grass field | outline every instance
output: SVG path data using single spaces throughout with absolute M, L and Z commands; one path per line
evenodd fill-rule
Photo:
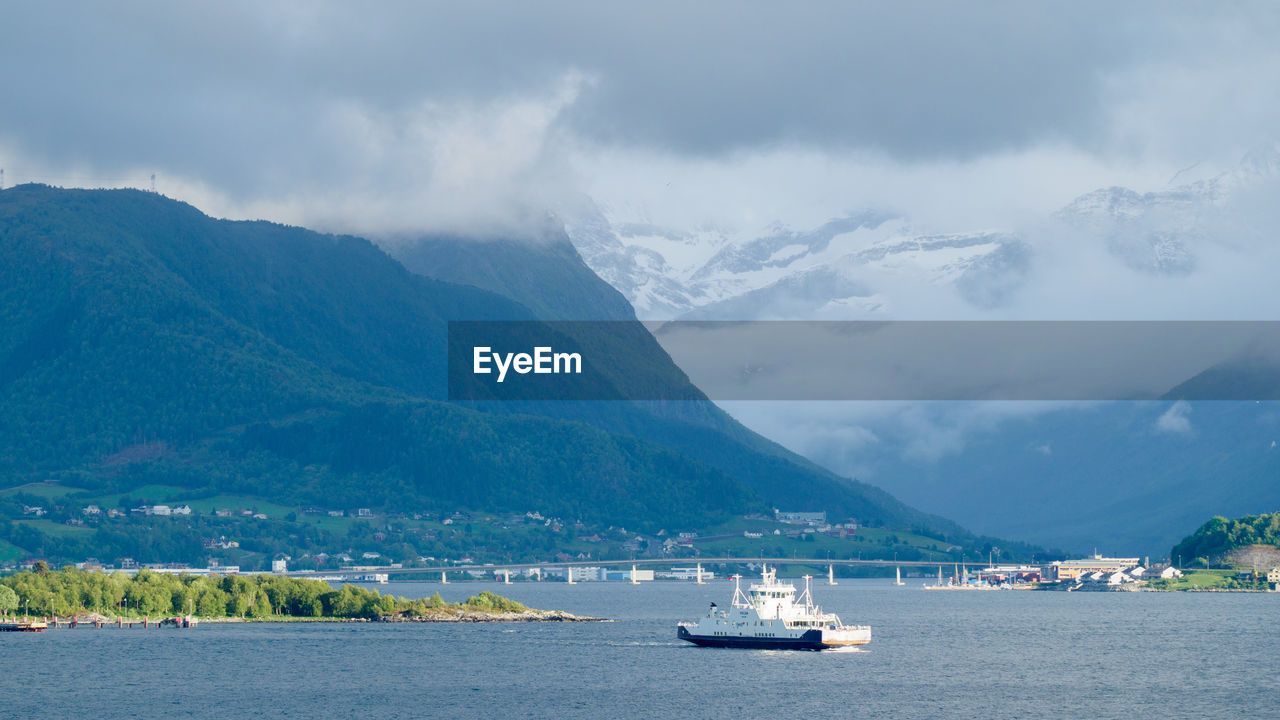
M 27 494 L 49 499 L 59 498 L 68 494 L 81 491 L 80 489 L 63 485 L 57 483 L 42 482 L 27 484 L 2 490 L 0 490 L 0 495 L 11 495 L 20 493 Z
M 765 521 L 736 520 L 703 533 L 704 538 L 733 533 L 732 537 L 711 540 L 699 539 L 694 544 L 705 555 L 725 555 L 748 558 L 772 555 L 818 557 L 827 556 L 836 559 L 876 558 L 891 559 L 898 553 L 905 559 L 922 559 L 950 562 L 954 559 L 948 552 L 950 545 L 941 541 L 903 531 L 860 528 L 849 537 L 839 538 L 819 533 L 808 534 L 812 539 L 792 538 L 783 534 L 773 535 L 775 529 L 784 533 L 788 530 L 795 531 L 797 527 Z M 764 533 L 761 538 L 747 538 L 741 534 L 745 529 Z M 971 562 L 982 562 L 986 558 L 973 558 Z
M 1189 570 L 1180 578 L 1164 580 L 1156 580 L 1151 582 L 1152 587 L 1165 590 L 1186 590 L 1222 587 L 1231 576 L 1236 572 L 1232 570 Z
M 230 509 L 237 514 L 242 510 L 251 510 L 262 513 L 271 518 L 280 519 L 291 513 L 297 513 L 297 507 L 282 505 L 261 499 L 247 496 L 227 495 L 220 495 L 212 497 L 183 502 L 191 507 L 194 511 L 207 514 L 217 509 Z
M 89 535 L 94 532 L 94 528 L 67 525 L 43 519 L 24 519 L 15 521 L 15 524 L 25 525 L 46 535 L 53 537 L 80 537 Z
M 15 562 L 27 554 L 21 549 L 4 540 L 0 540 L 0 563 Z

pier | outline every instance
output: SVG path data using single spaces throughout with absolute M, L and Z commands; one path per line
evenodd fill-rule
M 63 617 L 59 616 L 44 616 L 36 618 L 23 618 L 22 620 L 0 621 L 0 632 L 8 631 L 25 632 L 39 632 L 49 629 L 77 629 L 83 627 L 98 629 L 111 628 L 120 629 L 185 628 L 195 628 L 198 624 L 198 620 L 191 616 L 166 617 L 158 620 L 153 620 L 146 616 L 139 620 L 116 617 L 112 619 L 97 614 L 87 618 L 80 616 Z

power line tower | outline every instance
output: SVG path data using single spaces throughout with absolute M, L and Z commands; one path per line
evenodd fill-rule
M 156 192 L 156 174 L 152 173 L 150 176 L 150 191 L 154 193 Z
M 0 190 L 3 190 L 5 188 L 4 177 L 4 169 L 0 167 Z

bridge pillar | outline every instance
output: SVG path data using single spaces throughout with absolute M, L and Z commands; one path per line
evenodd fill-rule
M 449 584 L 449 581 L 447 579 L 447 574 L 444 570 L 441 573 L 441 584 Z
M 700 585 L 705 583 L 703 579 L 703 572 L 701 563 L 699 562 L 696 569 L 696 584 Z

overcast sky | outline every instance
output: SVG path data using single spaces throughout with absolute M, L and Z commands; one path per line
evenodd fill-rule
M 222 216 L 260 216 L 334 229 L 370 232 L 478 226 L 555 206 L 581 193 L 675 223 L 750 220 L 796 222 L 868 205 L 893 206 L 942 223 L 999 224 L 1006 215 L 1042 211 L 1091 188 L 1112 183 L 1159 190 L 1182 167 L 1203 174 L 1227 167 L 1280 126 L 1280 7 L 1272 3 L 769 3 L 290 3 L 10 3 L 0 24 L 0 159 L 8 184 L 34 179 L 67 185 L 141 184 L 155 171 L 160 189 Z

